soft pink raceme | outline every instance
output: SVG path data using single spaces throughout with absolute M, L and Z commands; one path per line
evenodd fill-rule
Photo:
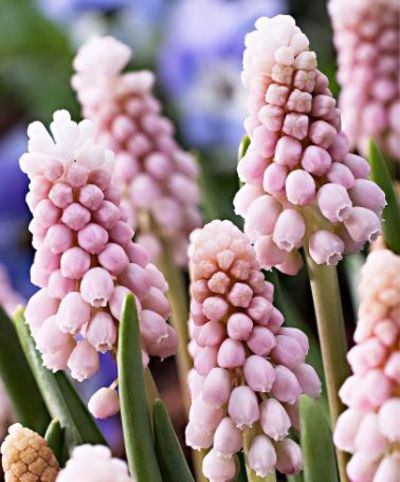
M 55 482 L 75 482 L 79 481 L 90 482 L 108 482 L 112 481 L 119 482 L 134 482 L 134 479 L 130 477 L 127 464 L 125 461 L 112 457 L 111 451 L 108 447 L 99 445 L 91 445 L 87 444 L 76 447 L 73 451 L 71 457 L 67 462 L 65 468 L 60 471 Z
M 131 56 L 130 48 L 110 36 L 90 39 L 79 51 L 74 61 L 76 73 L 72 80 L 72 84 L 78 95 L 84 115 L 95 123 L 97 140 L 102 144 L 112 149 L 116 154 L 115 180 L 123 189 L 123 206 L 128 210 L 131 227 L 139 226 L 140 230 L 139 242 L 145 244 L 156 259 L 161 248 L 157 235 L 170 242 L 176 263 L 183 266 L 187 263 L 186 253 L 189 233 L 202 223 L 199 208 L 199 194 L 197 184 L 198 168 L 192 155 L 182 150 L 177 144 L 173 137 L 174 130 L 171 122 L 160 114 L 160 104 L 152 92 L 154 77 L 150 71 L 142 71 L 122 73 Z
M 145 363 L 149 354 L 165 358 L 174 352 L 176 341 L 175 331 L 165 322 L 169 312 L 169 304 L 165 295 L 167 285 L 160 271 L 151 263 L 144 248 L 132 242 L 133 231 L 127 224 L 125 214 L 119 205 L 120 191 L 111 184 L 114 160 L 111 151 L 93 143 L 93 124 L 87 120 L 78 123 L 72 122 L 68 111 L 56 111 L 50 127 L 52 137 L 40 122 L 33 122 L 28 129 L 28 151 L 20 158 L 21 169 L 28 174 L 31 182 L 27 202 L 34 216 L 29 228 L 33 235 L 33 245 L 37 251 L 31 270 L 31 281 L 41 288 L 28 302 L 25 315 L 45 365 L 52 370 L 69 368 L 73 377 L 80 381 L 95 374 L 99 366 L 99 354 L 116 348 L 119 321 L 123 299 L 130 292 L 135 293 L 140 319 L 140 325 Z
M 360 288 L 361 301 L 359 311 L 359 318 L 354 338 L 356 344 L 347 354 L 353 373 L 346 381 L 339 392 L 342 401 L 349 407 L 339 418 L 335 429 L 334 438 L 335 444 L 341 449 L 353 454 L 347 468 L 348 476 L 352 482 L 396 482 L 400 471 L 400 257 L 387 250 L 376 250 L 371 253 L 362 269 Z
M 0 265 L 0 304 L 9 315 L 12 315 L 14 311 L 18 305 L 22 305 L 24 302 L 23 298 L 12 288 L 5 266 Z
M 214 482 L 231 481 L 235 475 L 235 454 L 241 450 L 243 443 L 243 431 L 251 427 L 258 428 L 260 433 L 251 442 L 249 451 L 246 455 L 248 465 L 262 478 L 276 468 L 283 473 L 294 473 L 302 468 L 300 447 L 287 438 L 291 425 L 298 429 L 297 404 L 302 392 L 314 397 L 320 393 L 320 383 L 314 369 L 304 361 L 308 351 L 308 337 L 299 329 L 282 327 L 284 316 L 272 305 L 273 285 L 265 281 L 254 251 L 247 237 L 230 222 L 216 220 L 193 234 L 193 243 L 190 250 L 190 262 L 192 275 L 191 296 L 191 318 L 192 338 L 189 349 L 194 359 L 194 368 L 190 373 L 188 380 L 192 401 L 186 433 L 186 443 L 195 449 L 212 448 L 204 459 L 203 468 L 204 475 Z
M 295 274 L 303 264 L 297 250 L 304 246 L 317 264 L 336 265 L 345 253 L 359 250 L 363 244 L 376 238 L 380 231 L 380 216 L 385 203 L 385 197 L 379 186 L 366 179 L 370 168 L 366 160 L 350 153 L 347 137 L 341 130 L 340 112 L 328 87 L 328 78 L 318 70 L 315 52 L 309 50 L 309 41 L 296 25 L 293 17 L 280 15 L 271 19 L 264 17 L 257 20 L 255 30 L 246 36 L 242 79 L 248 94 L 249 117 L 245 121 L 245 128 L 251 142 L 238 167 L 239 177 L 244 184 L 234 199 L 236 213 L 245 218 L 245 231 L 254 243 L 258 259 L 263 268 L 268 269 L 275 266 L 284 273 Z
M 334 41 L 338 54 L 338 81 L 341 86 L 339 101 L 343 120 L 343 128 L 349 137 L 352 146 L 357 148 L 362 154 L 367 155 L 368 138 L 375 138 L 387 155 L 400 160 L 400 49 L 400 3 L 396 0 L 330 0 L 329 8 L 334 30 Z

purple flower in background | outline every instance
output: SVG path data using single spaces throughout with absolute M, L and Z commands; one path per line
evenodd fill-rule
M 286 10 L 286 0 L 180 0 L 172 10 L 167 25 L 159 62 L 159 71 L 162 85 L 177 103 L 181 119 L 182 131 L 188 143 L 201 148 L 220 147 L 233 153 L 243 134 L 242 121 L 245 111 L 245 101 L 240 81 L 241 60 L 245 34 L 254 23 L 255 19 L 261 15 L 271 16 Z
M 42 9 L 45 14 L 57 21 L 66 21 L 68 17 L 75 16 L 81 13 L 89 11 L 93 11 L 106 12 L 128 7 L 132 5 L 132 0 L 51 0 L 38 0 L 39 7 Z

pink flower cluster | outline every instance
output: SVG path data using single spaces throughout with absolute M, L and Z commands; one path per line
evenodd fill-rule
M 56 111 L 50 127 L 52 137 L 41 122 L 34 122 L 28 128 L 28 151 L 20 159 L 20 167 L 31 178 L 27 202 L 34 216 L 29 228 L 33 235 L 33 246 L 37 249 L 31 271 L 31 281 L 41 288 L 28 302 L 25 315 L 45 365 L 52 370 L 69 368 L 73 377 L 81 381 L 95 374 L 99 365 L 99 353 L 115 349 L 122 302 L 128 292 L 135 293 L 139 311 L 144 362 L 149 354 L 164 357 L 173 353 L 176 345 L 176 333 L 166 322 L 170 310 L 166 295 L 167 285 L 160 271 L 151 263 L 144 248 L 132 242 L 133 230 L 127 225 L 125 212 L 120 206 L 120 191 L 111 184 L 114 160 L 112 152 L 93 143 L 94 128 L 90 120 L 74 123 L 67 111 Z
M 366 155 L 369 138 L 374 138 L 389 156 L 400 159 L 400 77 L 400 3 L 396 0 L 330 0 L 329 9 L 334 29 L 334 40 L 338 53 L 338 81 L 342 88 L 339 101 L 342 112 L 343 126 L 353 146 Z
M 204 459 L 203 474 L 213 482 L 231 481 L 235 475 L 235 454 L 242 449 L 244 433 L 252 427 L 252 438 L 246 458 L 249 466 L 262 478 L 275 469 L 287 474 L 298 472 L 302 466 L 301 451 L 297 444 L 287 436 L 291 425 L 298 429 L 298 400 L 302 392 L 314 397 L 320 393 L 320 383 L 314 369 L 304 362 L 309 347 L 307 336 L 299 329 L 282 327 L 283 315 L 272 305 L 273 285 L 265 281 L 248 237 L 230 222 L 216 220 L 194 234 L 190 257 L 192 274 L 191 307 L 192 340 L 190 344 L 190 352 L 194 359 L 194 367 L 188 379 L 192 400 L 186 432 L 186 443 L 195 449 L 211 449 Z
M 182 150 L 173 139 L 173 124 L 160 114 L 160 104 L 152 92 L 155 77 L 148 71 L 121 73 L 131 57 L 130 48 L 111 37 L 90 39 L 79 51 L 74 61 L 75 73 L 72 82 L 82 106 L 84 116 L 95 123 L 97 141 L 111 149 L 116 153 L 115 180 L 123 189 L 123 203 L 129 210 L 129 218 L 131 226 L 139 225 L 141 234 L 137 240 L 147 246 L 155 261 L 161 248 L 157 235 L 170 242 L 174 258 L 178 265 L 184 266 L 187 262 L 187 246 L 189 233 L 201 224 L 201 217 L 199 209 L 199 193 L 197 185 L 198 168 L 192 155 Z
M 112 481 L 119 482 L 134 482 L 134 479 L 130 477 L 127 465 L 125 461 L 113 457 L 108 447 L 97 445 L 91 445 L 87 444 L 76 447 L 72 452 L 72 456 L 67 462 L 65 468 L 60 471 L 55 482 L 74 482 L 78 481 L 93 482 L 108 482 Z
M 397 482 L 400 472 L 400 257 L 387 250 L 378 250 L 371 253 L 362 269 L 362 276 L 360 286 L 361 301 L 359 311 L 359 319 L 354 337 L 356 344 L 347 354 L 353 373 L 346 381 L 342 387 L 339 394 L 343 402 L 349 407 L 338 419 L 334 435 L 335 444 L 341 449 L 354 454 L 346 467 L 351 482 Z
M 23 299 L 19 294 L 15 292 L 11 285 L 6 268 L 0 264 L 0 303 L 6 312 L 11 316 L 14 311 L 18 305 L 23 304 Z
M 328 86 L 328 78 L 318 70 L 315 52 L 309 50 L 309 41 L 296 25 L 293 17 L 281 15 L 273 18 L 262 17 L 256 21 L 256 29 L 246 36 L 242 80 L 248 94 L 249 117 L 245 121 L 245 128 L 251 141 L 246 153 L 239 163 L 238 170 L 241 181 L 245 183 L 236 196 L 234 202 L 236 213 L 245 218 L 245 231 L 253 243 L 261 266 L 266 269 L 275 266 L 284 273 L 295 274 L 303 263 L 297 249 L 305 247 L 317 264 L 336 265 L 345 252 L 358 251 L 365 242 L 373 240 L 380 232 L 380 215 L 385 203 L 385 195 L 377 185 L 366 179 L 369 171 L 368 163 L 362 158 L 349 153 L 348 137 L 341 131 L 340 113 Z

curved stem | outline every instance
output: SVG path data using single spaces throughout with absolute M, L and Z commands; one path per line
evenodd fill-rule
M 347 342 L 337 275 L 335 267 L 315 264 L 305 248 L 306 259 L 309 275 L 320 342 L 324 368 L 332 427 L 334 427 L 338 417 L 344 408 L 338 396 L 338 392 L 345 380 L 350 374 L 346 358 L 347 348 Z M 347 458 L 346 453 L 336 450 L 340 477 L 341 482 L 347 482 L 346 468 Z

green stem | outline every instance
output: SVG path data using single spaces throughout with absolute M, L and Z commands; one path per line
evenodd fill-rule
M 338 396 L 338 392 L 345 380 L 350 374 L 348 365 L 346 360 L 347 344 L 339 287 L 336 268 L 324 265 L 317 265 L 311 258 L 309 254 L 305 248 L 306 259 L 309 275 L 320 342 L 324 368 L 332 427 L 334 427 L 338 417 L 344 408 Z M 346 470 L 347 457 L 342 451 L 336 450 L 341 482 L 347 481 Z
M 243 435 L 243 446 L 245 461 L 246 472 L 247 476 L 248 482 L 276 482 L 276 472 L 272 471 L 271 473 L 264 477 L 260 477 L 256 475 L 254 471 L 248 466 L 247 461 L 247 455 L 249 452 L 252 440 L 259 433 L 259 429 L 258 425 L 254 425 L 253 427 L 248 429 L 244 430 Z

